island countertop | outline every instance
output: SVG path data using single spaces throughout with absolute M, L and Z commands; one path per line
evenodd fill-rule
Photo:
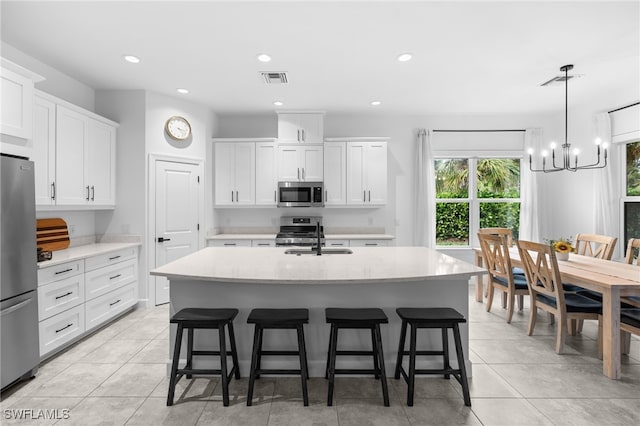
M 352 247 L 353 254 L 295 255 L 285 254 L 287 247 L 264 248 L 260 249 L 239 247 L 235 248 L 224 248 L 208 247 L 151 271 L 151 275 L 164 276 L 171 280 L 219 281 L 245 283 L 312 284 L 409 282 L 413 281 L 459 279 L 484 274 L 486 270 L 424 247 Z

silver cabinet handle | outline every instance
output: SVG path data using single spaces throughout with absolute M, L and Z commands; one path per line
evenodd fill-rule
M 300 129 L 298 129 L 297 132 L 297 139 L 299 143 L 301 139 L 300 138 Z
M 110 308 L 111 307 L 116 304 L 122 301 L 120 300 L 122 299 L 118 299 L 118 300 L 109 304 Z
M 365 243 L 365 246 L 377 246 L 377 243 Z
M 297 179 L 300 180 L 300 168 L 298 168 L 297 171 Z
M 305 168 L 302 168 L 302 179 L 304 182 L 305 178 Z
M 239 197 L 237 189 L 236 192 L 236 202 L 239 202 Z
M 231 197 L 232 197 L 231 201 L 234 202 L 234 193 L 232 189 L 231 193 Z
M 109 257 L 109 261 L 111 261 L 117 259 L 121 257 L 121 255 L 115 255 L 117 256 Z M 169 239 L 165 239 L 166 242 Z
M 67 292 L 67 293 L 55 297 L 56 300 L 60 299 L 73 294 L 73 292 Z
M 71 324 L 68 324 L 64 327 L 60 329 L 55 330 L 55 333 L 58 333 L 72 326 L 73 324 L 74 323 L 69 323 Z
M 56 275 L 65 273 L 73 271 L 73 268 L 67 268 L 69 269 L 65 269 L 60 271 L 56 271 L 54 274 Z
M 306 142 L 305 134 L 305 130 L 303 128 L 302 131 L 302 141 L 305 142 Z
M 277 192 L 278 191 L 274 190 L 274 202 L 277 202 Z
M 368 201 L 371 202 L 371 198 L 370 189 L 368 192 Z
M 52 192 L 51 199 L 54 200 L 56 199 L 56 193 L 55 182 L 52 182 L 51 185 Z
M 117 274 L 115 275 L 110 277 L 109 279 L 111 280 L 121 277 L 121 274 Z
M 88 186 L 86 186 L 87 195 L 86 196 L 86 200 L 89 201 L 90 199 L 90 187 Z
M 236 246 L 236 243 L 223 243 L 224 246 Z
M 325 203 L 327 200 L 327 190 L 325 190 L 325 194 L 323 195 L 325 195 L 324 199 Z
M 91 201 L 94 201 L 95 199 L 95 187 L 93 186 L 91 186 Z
M 366 191 L 363 191 L 363 202 L 366 202 Z

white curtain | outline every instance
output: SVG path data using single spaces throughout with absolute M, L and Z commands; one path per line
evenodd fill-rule
M 435 225 L 436 221 L 435 217 L 436 213 L 435 202 L 435 181 L 434 160 L 431 147 L 431 130 L 419 129 L 417 134 L 416 153 L 416 171 L 415 194 L 414 230 L 414 245 L 435 248 Z
M 618 185 L 616 185 L 616 174 L 617 170 L 616 165 L 619 164 L 620 144 L 611 144 L 611 123 L 609 113 L 601 113 L 594 116 L 594 125 L 595 137 L 599 137 L 603 143 L 608 144 L 608 152 L 607 167 L 596 170 L 594 189 L 595 197 L 595 233 L 610 236 L 618 236 L 620 231 L 619 222 L 620 197 Z M 621 241 L 617 244 L 619 248 L 625 245 L 625 241 Z
M 521 197 L 520 216 L 519 239 L 530 241 L 541 242 L 542 240 L 540 236 L 539 221 L 542 213 L 539 204 L 539 174 L 530 171 L 529 166 L 529 150 L 531 149 L 535 152 L 540 152 L 542 145 L 542 129 L 526 129 L 525 133 L 524 148 L 525 152 L 524 156 L 523 167 L 521 171 Z

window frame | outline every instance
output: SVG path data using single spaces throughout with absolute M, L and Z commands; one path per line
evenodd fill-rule
M 634 143 L 640 143 L 640 138 L 619 143 L 621 149 L 620 160 L 620 175 L 619 179 L 621 191 L 620 194 L 620 208 L 619 212 L 620 222 L 620 236 L 619 241 L 623 241 L 619 246 L 620 251 L 621 249 L 622 256 L 626 255 L 626 245 L 628 241 L 628 237 L 626 235 L 625 210 L 625 203 L 640 203 L 640 196 L 631 196 L 627 195 L 627 171 L 626 167 L 627 161 L 627 146 Z
M 439 198 L 434 194 L 435 203 L 460 203 L 465 202 L 469 204 L 469 241 L 468 245 L 438 245 L 437 240 L 436 229 L 433 230 L 436 237 L 436 250 L 445 250 L 468 249 L 479 246 L 477 235 L 480 225 L 480 204 L 486 203 L 522 203 L 522 175 L 525 164 L 523 152 L 495 151 L 474 152 L 474 155 L 464 155 L 460 152 L 441 152 L 434 152 L 434 170 L 435 168 L 435 161 L 439 160 L 454 159 L 466 159 L 468 162 L 469 180 L 468 185 L 468 198 Z M 520 166 L 519 198 L 479 198 L 477 192 L 477 164 L 480 159 L 510 159 L 519 160 Z

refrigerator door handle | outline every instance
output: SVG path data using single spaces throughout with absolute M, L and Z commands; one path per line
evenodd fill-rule
M 0 316 L 4 316 L 17 310 L 20 309 L 25 306 L 32 302 L 33 298 L 29 298 L 29 299 L 23 301 L 3 310 L 0 312 Z

